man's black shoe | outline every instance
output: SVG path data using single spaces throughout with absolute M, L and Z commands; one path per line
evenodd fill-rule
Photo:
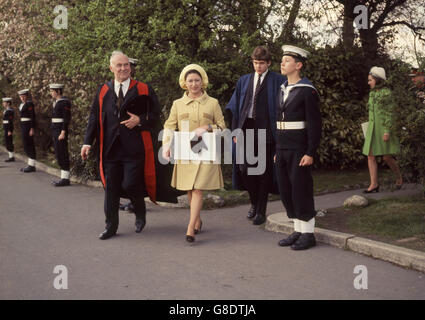
M 136 220 L 135 225 L 135 231 L 136 233 L 140 233 L 142 231 L 146 224 L 146 221 L 144 220 Z
M 292 245 L 291 244 L 291 249 L 296 250 L 305 250 L 315 246 L 316 245 L 316 241 L 314 235 L 314 233 L 302 233 L 301 235 L 296 242 Z
M 21 171 L 27 173 L 31 172 L 35 172 L 36 170 L 37 169 L 33 166 L 28 165 L 27 167 L 23 168 L 21 168 Z
M 9 158 L 4 161 L 6 162 L 15 162 L 15 158 L 13 157 L 11 158 Z
M 126 210 L 133 213 L 135 212 L 134 207 L 134 206 L 131 201 L 126 205 Z
M 289 246 L 295 243 L 301 235 L 301 232 L 294 232 L 286 238 L 279 241 L 279 246 Z
M 251 205 L 251 207 L 249 211 L 248 212 L 247 218 L 250 219 L 254 218 L 256 214 L 256 207 L 253 205 Z
M 113 232 L 107 229 L 106 229 L 99 235 L 99 239 L 101 240 L 105 240 L 110 238 L 116 235 L 116 232 Z
M 257 214 L 253 222 L 254 225 L 260 225 L 266 222 L 266 216 L 264 215 Z
M 62 179 L 58 181 L 53 181 L 52 184 L 56 187 L 69 186 L 70 184 L 70 180 L 68 179 Z
M 121 204 L 120 202 L 119 206 L 119 210 L 124 211 L 126 210 L 127 205 L 125 204 Z

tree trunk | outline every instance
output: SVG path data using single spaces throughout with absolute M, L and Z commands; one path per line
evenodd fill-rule
M 344 10 L 343 31 L 342 38 L 344 47 L 348 50 L 352 49 L 354 44 L 354 8 L 357 4 L 356 1 L 344 1 Z
M 287 41 L 291 42 L 296 39 L 294 39 L 293 31 L 295 24 L 296 19 L 300 10 L 301 0 L 294 0 L 291 9 L 289 17 L 283 29 L 281 34 L 278 39 L 278 41 L 282 43 Z

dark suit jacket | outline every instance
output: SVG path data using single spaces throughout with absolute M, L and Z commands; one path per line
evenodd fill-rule
M 150 85 L 132 79 L 119 111 L 116 106 L 117 97 L 115 93 L 113 81 L 100 86 L 91 107 L 88 123 L 84 140 L 84 144 L 92 145 L 96 139 L 99 144 L 99 166 L 101 179 L 104 186 L 106 185 L 103 169 L 103 162 L 117 139 L 119 139 L 123 154 L 127 157 L 136 159 L 140 156 L 144 156 L 144 174 L 145 190 L 152 201 L 177 202 L 177 196 L 181 193 L 176 193 L 170 186 L 172 166 L 161 166 L 158 159 L 158 128 L 160 128 L 159 117 L 160 113 L 158 100 L 153 89 Z M 119 122 L 128 118 L 127 111 L 139 116 L 141 125 L 130 130 Z

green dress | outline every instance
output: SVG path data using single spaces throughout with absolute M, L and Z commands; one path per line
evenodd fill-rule
M 389 89 L 381 85 L 372 89 L 369 95 L 368 105 L 369 111 L 369 124 L 363 148 L 363 155 L 369 155 L 370 149 L 373 156 L 394 154 L 398 153 L 400 148 L 398 139 L 394 132 L 390 131 L 392 124 L 392 113 L 395 108 L 393 96 Z M 383 141 L 383 137 L 384 133 L 390 133 L 390 139 L 386 142 Z

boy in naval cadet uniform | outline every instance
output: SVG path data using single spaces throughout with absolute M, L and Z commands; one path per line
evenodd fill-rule
M 53 185 L 57 187 L 66 186 L 70 186 L 70 165 L 68 149 L 68 129 L 71 117 L 71 101 L 63 96 L 63 92 L 64 84 L 49 84 L 50 94 L 54 100 L 53 104 L 52 125 L 51 123 L 52 135 L 56 158 L 61 169 L 61 180 L 52 182 Z
M 275 160 L 277 165 L 277 171 L 280 196 L 289 218 L 294 219 L 294 232 L 288 237 L 279 242 L 279 246 L 290 246 L 294 250 L 303 250 L 315 246 L 314 227 L 316 212 L 314 208 L 313 181 L 311 173 L 311 167 L 315 153 L 320 143 L 321 129 L 321 116 L 319 108 L 319 98 L 318 91 L 306 77 L 301 79 L 300 73 L 309 53 L 303 49 L 293 46 L 284 45 L 280 72 L 289 79 L 283 84 L 280 92 L 277 115 L 276 154 Z
M 21 171 L 27 173 L 36 171 L 35 166 L 36 152 L 34 140 L 35 130 L 36 125 L 35 116 L 35 107 L 33 103 L 29 97 L 29 89 L 24 89 L 17 92 L 22 102 L 19 107 L 22 135 L 24 150 L 29 159 L 28 160 L 28 166 L 24 168 L 21 168 Z
M 13 162 L 15 161 L 14 156 L 13 133 L 14 127 L 13 123 L 14 119 L 14 111 L 12 107 L 12 98 L 8 97 L 6 97 L 2 99 L 3 108 L 4 106 L 3 119 L 4 139 L 6 148 L 8 152 L 9 158 L 4 161 L 7 162 Z

